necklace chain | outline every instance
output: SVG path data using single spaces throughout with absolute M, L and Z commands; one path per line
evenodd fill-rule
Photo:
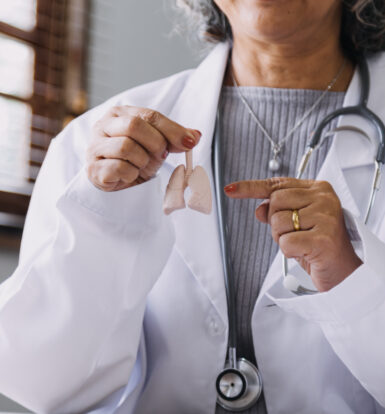
M 280 165 L 278 160 L 278 156 L 285 142 L 291 137 L 295 130 L 299 128 L 305 120 L 320 103 L 327 93 L 327 92 L 331 90 L 334 85 L 339 78 L 346 64 L 346 59 L 344 59 L 342 64 L 337 73 L 322 94 L 318 97 L 314 103 L 295 124 L 282 139 L 277 142 L 274 141 L 264 127 L 241 92 L 240 88 L 234 76 L 232 67 L 230 71 L 232 79 L 233 84 L 241 100 L 254 120 L 257 124 L 265 136 L 269 141 L 271 145 L 271 149 L 273 153 L 273 158 L 270 162 L 271 167 L 268 167 L 272 170 L 275 171 L 279 169 Z

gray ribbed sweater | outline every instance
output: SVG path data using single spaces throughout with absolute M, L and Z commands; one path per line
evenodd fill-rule
M 237 334 L 238 344 L 238 356 L 242 356 L 257 364 L 255 359 L 250 321 L 255 302 L 265 277 L 278 249 L 271 236 L 269 226 L 258 222 L 254 213 L 259 200 L 234 200 L 226 197 L 227 222 L 229 234 L 230 253 L 234 272 L 238 330 Z M 220 99 L 222 141 L 224 160 L 224 184 L 245 179 L 262 179 L 274 176 L 268 169 L 268 163 L 271 158 L 271 145 L 250 115 L 233 87 L 224 87 Z M 241 91 L 260 121 L 275 142 L 283 137 L 320 95 L 323 91 L 269 88 L 261 87 L 242 87 Z M 281 152 L 282 168 L 274 175 L 281 176 L 295 176 L 296 169 L 311 132 L 326 114 L 342 106 L 345 92 L 328 92 L 321 102 L 285 144 Z M 326 139 L 321 147 L 313 156 L 304 177 L 314 179 L 325 158 L 331 143 L 331 139 Z M 254 407 L 243 412 L 249 414 L 267 414 L 263 396 Z M 229 412 L 218 406 L 215 414 L 224 414 Z

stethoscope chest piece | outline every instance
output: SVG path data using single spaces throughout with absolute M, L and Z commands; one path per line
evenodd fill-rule
M 260 396 L 262 391 L 262 381 L 261 376 L 257 368 L 250 362 L 243 358 L 239 358 L 237 361 L 237 368 L 231 368 L 228 362 L 217 378 L 216 385 L 218 395 L 217 400 L 218 404 L 227 410 L 236 412 L 245 410 L 253 406 Z

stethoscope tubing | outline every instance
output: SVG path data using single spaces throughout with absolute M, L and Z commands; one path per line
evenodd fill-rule
M 220 140 L 221 135 L 219 117 L 219 112 L 218 110 L 217 120 L 215 128 L 214 137 L 213 165 L 214 173 L 214 179 L 216 198 L 218 204 L 217 209 L 219 229 L 223 268 L 227 302 L 229 326 L 229 335 L 228 339 L 229 357 L 231 365 L 236 364 L 237 355 L 236 354 L 237 343 L 236 330 L 236 314 L 234 311 L 236 307 L 233 280 L 233 276 L 229 273 L 232 272 L 232 266 L 229 252 L 228 231 L 226 221 L 226 215 L 224 199 L 225 195 L 223 189 L 224 185 L 223 180 L 223 175 L 222 171 L 223 161 L 222 146 Z
M 216 198 L 218 204 L 217 209 L 224 278 L 226 292 L 229 330 L 228 337 L 227 361 L 223 369 L 218 375 L 216 383 L 217 394 L 218 394 L 217 400 L 218 404 L 227 410 L 234 412 L 242 411 L 254 405 L 260 396 L 262 391 L 262 379 L 257 367 L 246 359 L 237 357 L 237 337 L 235 292 L 233 283 L 232 266 L 229 252 L 228 237 L 228 231 L 226 221 L 226 213 L 224 199 L 225 195 L 223 189 L 223 170 L 222 172 L 223 160 L 222 147 L 220 137 L 223 135 L 220 133 L 219 110 L 214 135 L 213 167 L 214 173 L 214 179 Z M 228 390 L 225 394 L 223 390 Z

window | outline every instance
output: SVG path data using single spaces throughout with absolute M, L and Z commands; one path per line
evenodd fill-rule
M 51 139 L 62 129 L 64 123 L 86 110 L 86 101 L 84 89 L 85 70 L 85 33 L 88 7 L 87 0 L 13 0 L 0 2 L 0 225 L 5 213 L 21 218 L 25 215 L 33 186 Z

